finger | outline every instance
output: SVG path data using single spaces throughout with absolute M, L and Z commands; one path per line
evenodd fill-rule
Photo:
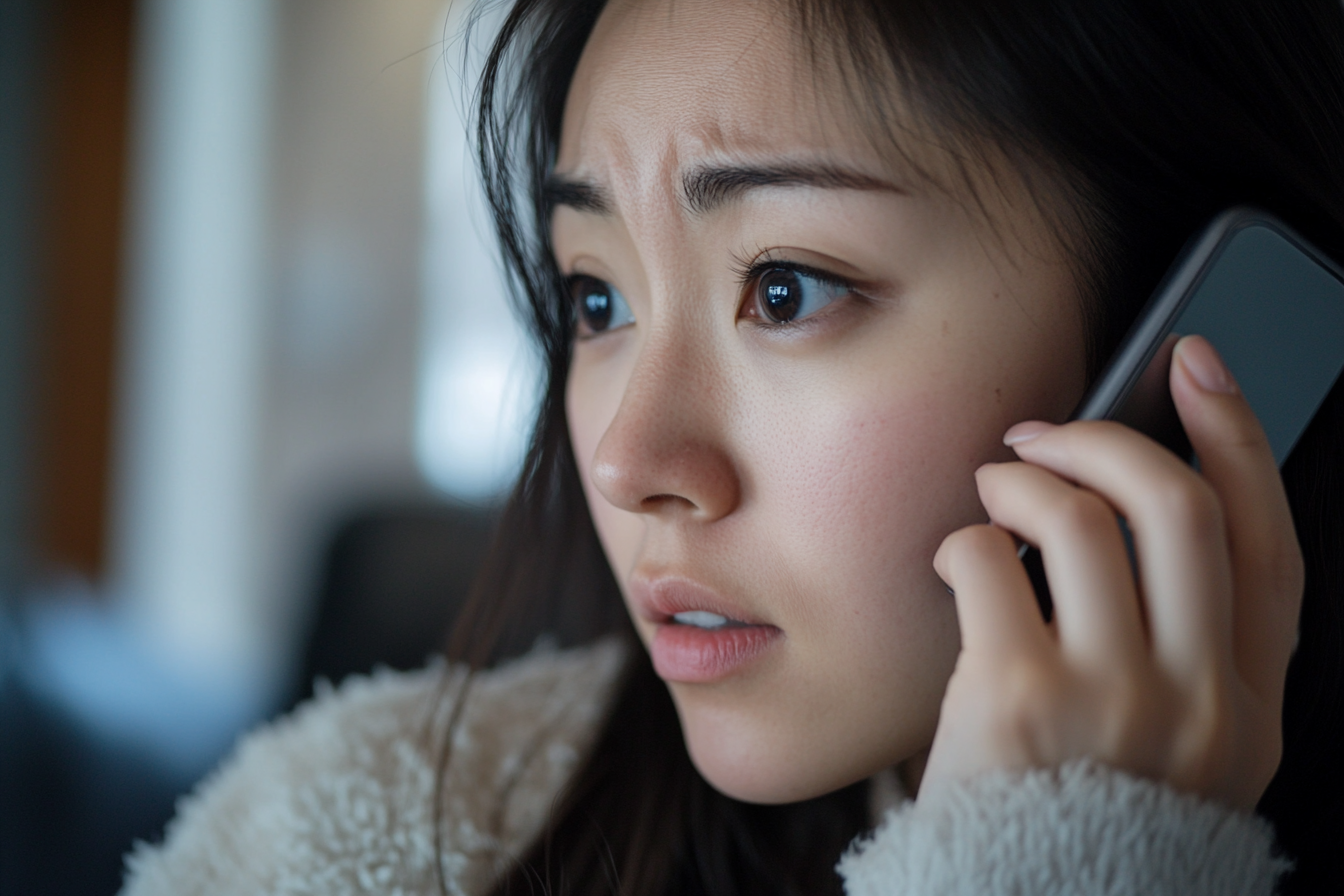
M 1295 644 L 1303 583 L 1303 562 L 1283 484 L 1269 443 L 1262 427 L 1211 344 L 1201 337 L 1184 337 L 1177 345 L 1171 372 L 1171 393 L 1204 475 L 1219 496 L 1224 509 L 1234 582 L 1233 631 L 1234 658 L 1245 683 L 1263 696 L 1281 700 L 1284 677 Z
M 1147 648 L 1140 606 L 1129 559 L 1114 508 L 1096 494 L 1077 487 L 1041 467 L 1023 463 L 989 464 L 977 471 L 978 492 L 991 520 L 1040 549 L 1053 596 L 1061 649 L 1076 660 L 1118 671 L 1146 660 Z
M 963 649 L 994 654 L 1052 649 L 1052 640 L 1041 617 L 1031 584 L 1017 556 L 1017 548 L 1010 533 L 994 525 L 974 525 L 958 530 L 945 538 L 935 556 L 934 567 L 954 593 L 961 631 Z
M 1048 429 L 1027 440 L 1018 439 L 1013 445 L 1019 456 L 1098 493 L 1125 517 L 1134 536 L 1139 569 L 1140 590 L 1154 656 L 1163 667 L 1187 680 L 1204 675 L 1212 664 L 1232 663 L 1231 593 L 1232 575 L 1221 505 L 1212 487 L 1181 459 L 1146 436 L 1117 423 L 1106 421 L 1079 421 Z

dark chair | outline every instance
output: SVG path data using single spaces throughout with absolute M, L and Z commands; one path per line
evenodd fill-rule
M 459 505 L 370 508 L 349 517 L 334 530 L 321 564 L 311 625 L 291 703 L 310 697 L 314 681 L 320 678 L 338 683 L 350 674 L 367 673 L 379 665 L 402 670 L 421 667 L 428 657 L 442 651 L 448 631 L 463 603 L 489 541 L 495 518 L 490 511 Z

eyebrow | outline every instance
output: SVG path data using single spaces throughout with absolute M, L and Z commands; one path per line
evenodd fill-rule
M 894 184 L 853 169 L 829 165 L 781 164 L 783 165 L 707 167 L 692 169 L 683 176 L 682 191 L 687 206 L 693 213 L 704 214 L 735 200 L 751 190 L 768 187 L 809 187 L 813 188 L 896 192 L 901 194 L 908 192 Z
M 800 164 L 713 166 L 698 167 L 687 172 L 682 176 L 682 196 L 687 209 L 694 214 L 705 214 L 739 198 L 750 190 L 769 187 L 801 187 L 892 192 L 905 195 L 908 191 L 891 182 L 841 166 Z M 602 215 L 611 215 L 614 205 L 606 191 L 594 183 L 552 174 L 543 186 L 543 197 L 548 213 L 558 206 L 568 206 L 576 210 Z
M 582 212 L 588 212 L 600 215 L 608 215 L 612 213 L 613 204 L 603 189 L 590 182 L 568 178 L 552 173 L 543 184 L 542 197 L 547 216 L 559 206 L 566 206 Z

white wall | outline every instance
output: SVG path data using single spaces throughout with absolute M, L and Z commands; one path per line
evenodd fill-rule
M 418 367 L 426 89 L 438 59 L 432 36 L 443 13 L 440 0 L 143 0 L 127 326 L 114 511 L 114 587 L 122 604 L 187 671 L 256 677 L 274 684 L 289 670 L 317 551 L 340 511 L 371 498 L 423 496 L 412 444 Z
M 193 671 L 215 675 L 264 663 L 267 648 L 254 637 L 265 608 L 256 573 L 256 448 L 261 416 L 261 333 L 266 284 L 265 239 L 273 11 L 270 0 L 144 0 L 137 53 L 130 240 L 112 542 L 113 588 L 157 643 Z
M 423 497 L 425 486 L 414 461 L 413 436 L 421 317 L 420 250 L 424 220 L 424 111 L 429 79 L 443 76 L 434 35 L 441 32 L 442 0 L 401 0 L 391 3 L 356 0 L 290 0 L 284 4 L 278 43 L 285 48 L 277 69 L 273 227 L 274 300 L 270 307 L 265 430 L 262 445 L 263 520 L 267 551 L 261 563 L 277 626 L 288 632 L 304 621 L 318 551 L 340 513 L 366 500 Z
M 471 41 L 461 41 L 470 9 L 468 3 L 454 3 L 447 31 L 453 36 L 442 67 L 429 80 L 426 121 L 426 217 L 423 239 L 423 318 L 415 442 L 417 463 L 434 486 L 449 496 L 468 502 L 488 502 L 501 496 L 517 479 L 536 410 L 541 372 L 540 358 L 508 302 L 493 229 L 469 142 L 474 91 L 492 35 L 502 20 L 502 7 L 484 7 L 486 15 L 472 23 Z

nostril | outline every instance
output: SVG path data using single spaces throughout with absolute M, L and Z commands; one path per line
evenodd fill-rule
M 663 504 L 681 502 L 694 507 L 691 501 L 681 496 L 669 493 L 650 495 L 642 499 L 640 503 L 643 508 L 651 510 Z

